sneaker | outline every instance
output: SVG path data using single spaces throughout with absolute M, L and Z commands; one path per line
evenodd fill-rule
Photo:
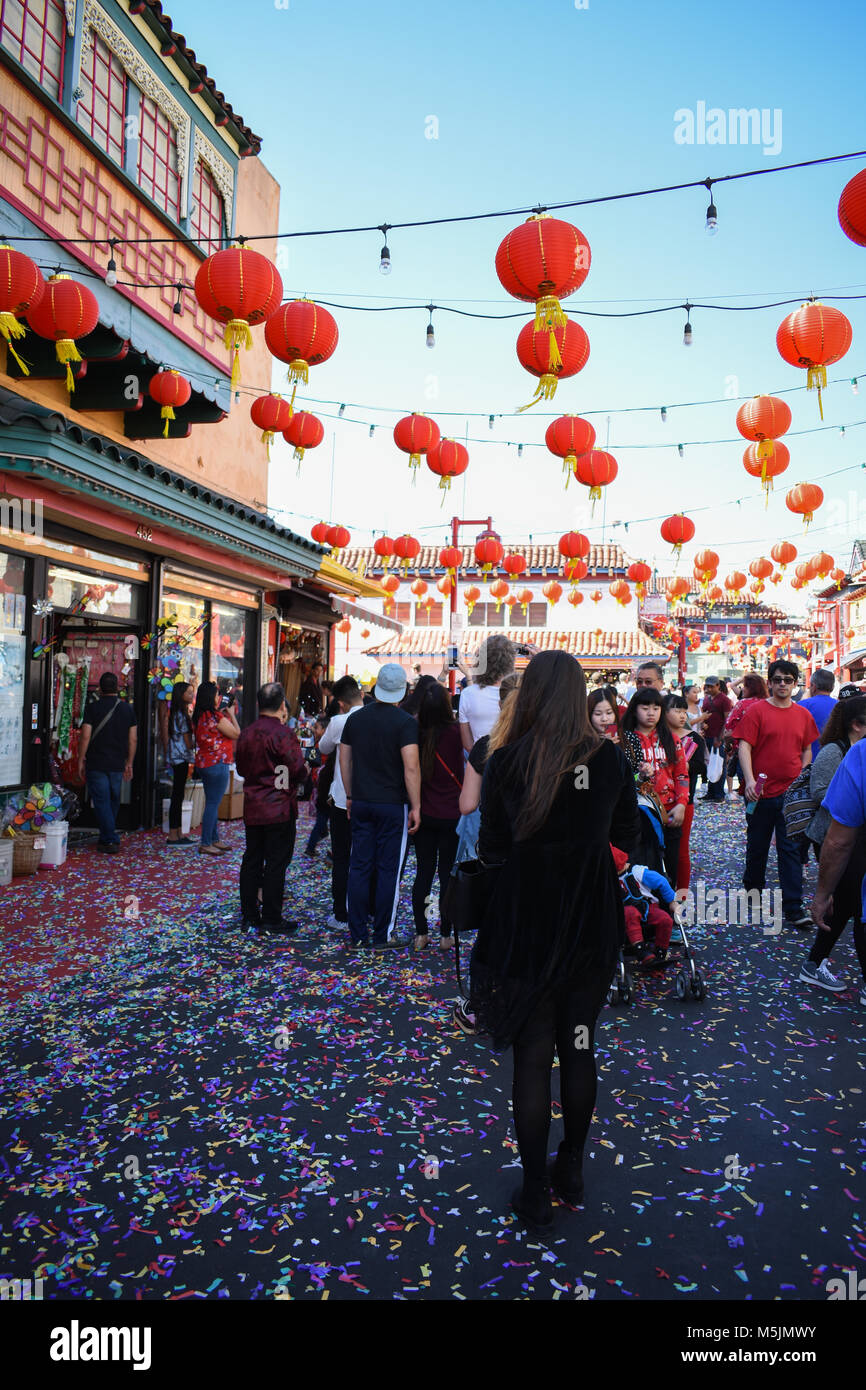
M 387 939 L 380 941 L 374 940 L 372 944 L 375 951 L 383 951 L 401 948 L 404 943 L 396 938 L 393 939 Z
M 180 846 L 188 846 L 194 844 L 195 842 L 194 838 L 182 836 L 175 840 L 167 839 L 165 843 L 165 848 L 172 848 Z
M 304 856 L 310 859 L 316 859 L 316 849 L 307 847 L 303 852 Z
M 104 847 L 106 852 L 110 854 L 118 854 L 121 850 L 120 842 L 117 841 L 110 843 Z
M 464 999 L 458 999 L 455 1003 L 452 1016 L 454 1024 L 466 1034 L 474 1034 L 478 1031 L 476 1025 L 475 1015 L 468 1010 L 468 1001 Z
M 347 927 L 348 923 L 347 921 L 341 921 L 332 913 L 327 920 L 326 926 L 332 929 L 341 929 Z
M 816 985 L 834 993 L 844 992 L 847 987 L 837 977 L 833 975 L 825 960 L 818 965 L 808 959 L 803 964 L 798 978 L 801 981 Z
M 809 930 L 814 929 L 815 924 L 809 914 L 802 912 L 796 916 L 789 918 L 784 925 L 794 929 Z

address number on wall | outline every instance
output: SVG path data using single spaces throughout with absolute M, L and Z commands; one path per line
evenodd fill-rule
M 152 528 L 140 525 L 136 529 L 136 536 L 141 540 L 148 541 L 152 541 Z

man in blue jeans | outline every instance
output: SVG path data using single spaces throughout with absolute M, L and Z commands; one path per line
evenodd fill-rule
M 117 676 L 111 672 L 104 672 L 99 681 L 100 697 L 87 707 L 81 729 L 78 770 L 80 778 L 86 781 L 87 790 L 97 818 L 100 836 L 97 849 L 107 853 L 119 853 L 120 839 L 116 827 L 122 780 L 131 780 L 137 744 L 137 721 L 133 707 L 119 697 Z
M 368 946 L 368 915 L 371 883 L 374 873 L 376 882 L 372 946 L 382 949 L 399 944 L 391 938 L 399 895 L 399 881 L 408 835 L 415 833 L 420 823 L 420 773 L 417 723 L 398 706 L 406 693 L 407 679 L 402 667 L 393 662 L 381 668 L 374 691 L 374 702 L 357 710 L 343 726 L 339 748 L 340 770 L 346 798 L 346 812 L 352 828 L 347 901 L 351 946 Z

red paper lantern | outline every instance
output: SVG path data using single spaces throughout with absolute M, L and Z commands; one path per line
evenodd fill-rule
M 544 585 L 542 591 L 544 595 L 551 607 L 558 602 L 562 595 L 562 587 L 555 581 L 550 581 Z
M 295 383 L 309 381 L 309 368 L 323 363 L 331 357 L 340 339 L 336 322 L 328 310 L 307 299 L 297 299 L 281 305 L 268 320 L 265 329 L 265 339 L 269 350 L 277 359 L 288 364 L 288 381 Z
M 846 570 L 837 567 L 832 570 L 830 576 L 833 580 L 837 590 L 841 588 L 846 579 Z
M 501 562 L 504 553 L 502 545 L 493 535 L 482 535 L 478 540 L 474 549 L 475 560 L 483 575 L 486 582 L 492 570 Z
M 577 607 L 583 602 L 584 596 L 582 592 L 577 588 L 573 588 L 567 596 L 567 600 L 572 606 Z
M 466 588 L 463 592 L 463 600 L 467 607 L 468 613 L 470 617 L 476 603 L 481 596 L 481 590 L 477 586 L 473 585 Z
M 811 561 L 815 575 L 822 579 L 828 576 L 834 567 L 834 558 L 827 553 L 822 551 L 812 557 Z
M 75 340 L 93 332 L 98 324 L 99 308 L 95 295 L 85 286 L 65 275 L 58 274 L 47 280 L 43 294 L 28 312 L 27 319 L 30 327 L 38 336 L 55 341 L 57 361 L 66 366 L 66 385 L 69 392 L 74 391 L 74 379 L 71 364 L 82 360 Z
M 784 572 L 787 565 L 793 562 L 797 556 L 797 548 L 791 543 L 787 541 L 782 541 L 775 544 L 771 549 L 770 554 L 774 561 L 779 564 Z
M 773 562 L 765 557 L 759 557 L 750 563 L 749 567 L 749 571 L 751 575 L 760 581 L 767 579 L 772 575 L 773 569 Z
M 457 570 L 461 567 L 463 560 L 463 554 L 461 548 L 454 546 L 447 546 L 439 550 L 438 563 L 447 570 L 448 574 L 452 579 L 456 577 Z
M 326 543 L 331 546 L 333 554 L 349 545 L 351 539 L 351 535 L 349 531 L 345 526 L 339 525 L 332 525 L 328 527 L 326 535 Z
M 273 263 L 264 255 L 245 246 L 236 245 L 214 253 L 199 267 L 194 284 L 194 292 L 199 305 L 208 316 L 225 325 L 224 341 L 226 349 L 232 352 L 231 384 L 234 390 L 240 378 L 239 353 L 242 344 L 246 350 L 252 347 L 251 327 L 269 320 L 280 304 L 283 290 L 281 278 Z
M 252 421 L 256 427 L 262 430 L 261 441 L 266 443 L 268 455 L 270 459 L 270 445 L 276 433 L 286 431 L 291 421 L 293 412 L 289 403 L 278 394 L 269 393 L 255 399 L 251 404 L 250 413 Z
M 174 407 L 182 408 L 191 399 L 191 384 L 176 370 L 167 370 L 156 373 L 151 379 L 148 388 L 149 396 L 161 406 L 161 417 L 164 421 L 163 437 L 168 438 L 169 422 L 175 418 Z
M 700 551 L 695 555 L 693 563 L 696 574 L 699 576 L 704 573 L 717 570 L 719 562 L 719 557 L 717 553 L 709 549 L 705 549 Z
M 382 567 L 386 572 L 395 553 L 393 539 L 386 535 L 374 539 L 373 545 L 374 553 L 382 562 Z
M 617 476 L 618 466 L 614 457 L 604 450 L 592 449 L 577 458 L 574 473 L 577 480 L 589 488 L 589 498 L 593 505 L 592 510 L 594 511 L 595 502 L 601 498 L 601 489 L 613 481 Z
M 396 592 L 400 584 L 400 580 L 396 575 L 388 574 L 381 581 L 381 586 L 390 596 Z
M 631 591 L 627 583 L 621 579 L 617 579 L 610 583 L 608 587 L 610 593 L 614 598 L 619 606 L 626 606 L 631 600 Z
M 850 322 L 842 312 L 819 301 L 812 301 L 803 305 L 785 318 L 777 331 L 776 340 L 778 350 L 785 361 L 807 370 L 807 389 L 817 389 L 820 414 L 823 420 L 821 392 L 827 385 L 826 366 L 834 363 L 844 356 L 851 344 L 852 330 Z
M 427 595 L 428 585 L 423 579 L 417 578 L 410 586 L 411 591 L 419 602 Z M 429 613 L 430 601 L 429 595 L 426 599 L 426 608 Z
M 774 442 L 790 428 L 792 417 L 790 408 L 783 399 L 769 395 L 757 395 L 749 401 L 743 404 L 737 413 L 736 421 L 738 430 L 745 439 L 758 442 L 757 457 L 762 460 L 774 456 Z
M 498 614 L 502 601 L 510 594 L 510 587 L 503 579 L 498 579 L 490 585 L 489 592 L 496 602 L 496 611 Z
M 363 640 L 368 639 L 370 635 L 370 631 L 367 627 L 361 630 L 361 636 Z
M 590 269 L 591 255 L 589 243 L 578 228 L 547 213 L 532 214 L 523 224 L 508 233 L 497 250 L 495 264 L 498 277 L 508 293 L 517 299 L 536 302 L 535 326 L 539 331 L 563 326 L 566 321 L 559 300 L 569 295 L 582 285 Z
M 724 592 L 718 585 L 714 585 L 709 588 L 707 595 L 707 599 L 710 604 L 714 604 L 720 602 L 724 597 Z
M 857 173 L 846 185 L 841 194 L 838 207 L 838 215 L 840 226 L 848 238 L 860 246 L 866 246 L 866 168 Z
M 680 576 L 671 580 L 668 585 L 668 595 L 675 601 L 685 597 L 689 593 L 691 586 L 688 580 L 684 577 Z
M 591 450 L 595 444 L 596 434 L 594 428 L 588 421 L 577 415 L 564 415 L 555 420 L 548 426 L 545 436 L 545 440 L 548 450 L 556 456 L 562 458 L 565 483 L 567 489 L 578 456 Z
M 575 531 L 568 531 L 561 536 L 558 543 L 558 551 L 563 560 L 584 559 L 589 553 L 591 548 L 589 539 L 582 533 Z
M 758 452 L 762 446 L 757 443 L 750 444 L 743 453 L 743 464 L 746 472 L 751 476 L 760 478 L 768 505 L 769 492 L 773 490 L 773 478 L 786 471 L 790 461 L 790 451 L 784 443 L 778 440 L 773 442 L 773 455 L 761 457 Z
M 793 512 L 804 517 L 804 529 L 807 530 L 815 511 L 822 504 L 824 497 L 823 491 L 817 484 L 809 483 L 799 483 L 786 496 L 786 506 Z
M 639 598 L 643 598 L 646 584 L 650 579 L 652 574 L 651 568 L 644 562 L 637 561 L 630 564 L 626 572 L 627 578 L 632 581 L 635 585 Z
M 328 523 L 322 521 L 315 524 L 311 529 L 311 537 L 316 543 L 323 544 L 327 543 L 328 532 L 330 528 Z
M 551 331 L 536 331 L 533 323 L 527 323 L 519 333 L 516 346 L 518 358 L 524 368 L 540 380 L 534 398 L 528 405 L 521 407 L 520 411 L 528 409 L 543 399 L 553 399 L 559 379 L 574 376 L 586 365 L 590 352 L 589 338 L 580 325 L 569 319 L 564 326 Z
M 588 567 L 585 561 L 579 558 L 567 560 L 562 567 L 563 576 L 573 585 L 575 585 L 588 574 Z
M 421 455 L 426 453 L 440 442 L 441 434 L 440 429 L 436 422 L 422 414 L 413 413 L 399 420 L 394 428 L 393 437 L 398 448 L 409 455 L 409 466 L 416 470 L 420 465 Z
M 502 566 L 511 579 L 516 579 L 526 571 L 526 561 L 524 556 L 516 552 L 510 552 L 503 557 Z
M 309 412 L 301 411 L 293 414 L 288 426 L 282 433 L 287 442 L 294 446 L 294 452 L 293 457 L 301 462 L 307 449 L 318 447 L 324 439 L 324 426 L 318 418 Z
M 454 581 L 450 573 L 437 581 L 437 590 L 442 594 L 444 598 L 449 598 L 454 588 Z
M 394 539 L 394 553 L 402 563 L 404 578 L 407 573 L 412 560 L 417 558 L 420 552 L 420 542 L 408 532 Z
M 533 599 L 533 591 L 528 588 L 522 588 L 517 595 L 517 601 L 523 606 L 524 616 L 528 611 L 528 605 Z
M 695 526 L 692 520 L 683 514 L 677 514 L 664 520 L 661 525 L 660 532 L 663 540 L 672 545 L 674 554 L 679 557 L 683 545 L 691 541 L 695 533 Z
M 16 352 L 11 339 L 25 337 L 25 328 L 19 323 L 19 316 L 25 316 L 41 302 L 45 292 L 45 281 L 39 268 L 31 258 L 9 246 L 4 245 L 0 247 L 0 332 L 23 374 L 29 376 L 29 369 Z
M 815 576 L 815 572 L 813 566 L 812 561 L 808 559 L 798 562 L 795 568 L 795 577 L 803 584 L 808 584 Z
M 725 578 L 724 585 L 727 590 L 737 595 L 746 587 L 747 581 L 746 575 L 738 571 L 734 571 Z
M 597 604 L 601 601 L 603 596 L 600 590 L 597 589 L 590 594 L 590 598 L 593 603 Z
M 450 488 L 452 478 L 460 475 L 466 471 L 469 463 L 469 454 L 465 446 L 454 439 L 444 438 L 427 450 L 426 462 L 429 469 L 440 478 L 439 486 L 443 491 L 442 502 L 444 506 L 445 494 Z

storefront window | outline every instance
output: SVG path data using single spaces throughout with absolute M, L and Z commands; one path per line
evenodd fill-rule
M 210 661 L 210 676 L 224 692 L 234 689 L 238 695 L 241 707 L 244 675 L 244 658 L 246 615 L 244 610 L 214 601 L 212 608 Z
M 99 577 L 64 566 L 51 565 L 48 569 L 47 596 L 58 610 L 68 611 L 74 609 L 86 598 L 80 611 L 80 617 L 93 616 L 123 619 L 138 618 L 144 599 L 144 588 L 112 577 Z
M 161 644 L 167 647 L 178 645 L 180 678 L 197 687 L 204 677 L 207 610 L 205 601 L 191 596 L 166 591 L 163 595 L 160 613 L 161 618 L 175 618 L 178 626 L 168 628 Z
M 0 552 L 0 786 L 15 786 L 20 782 L 22 773 L 24 690 L 26 655 L 26 621 L 25 572 L 27 560 L 22 556 Z

